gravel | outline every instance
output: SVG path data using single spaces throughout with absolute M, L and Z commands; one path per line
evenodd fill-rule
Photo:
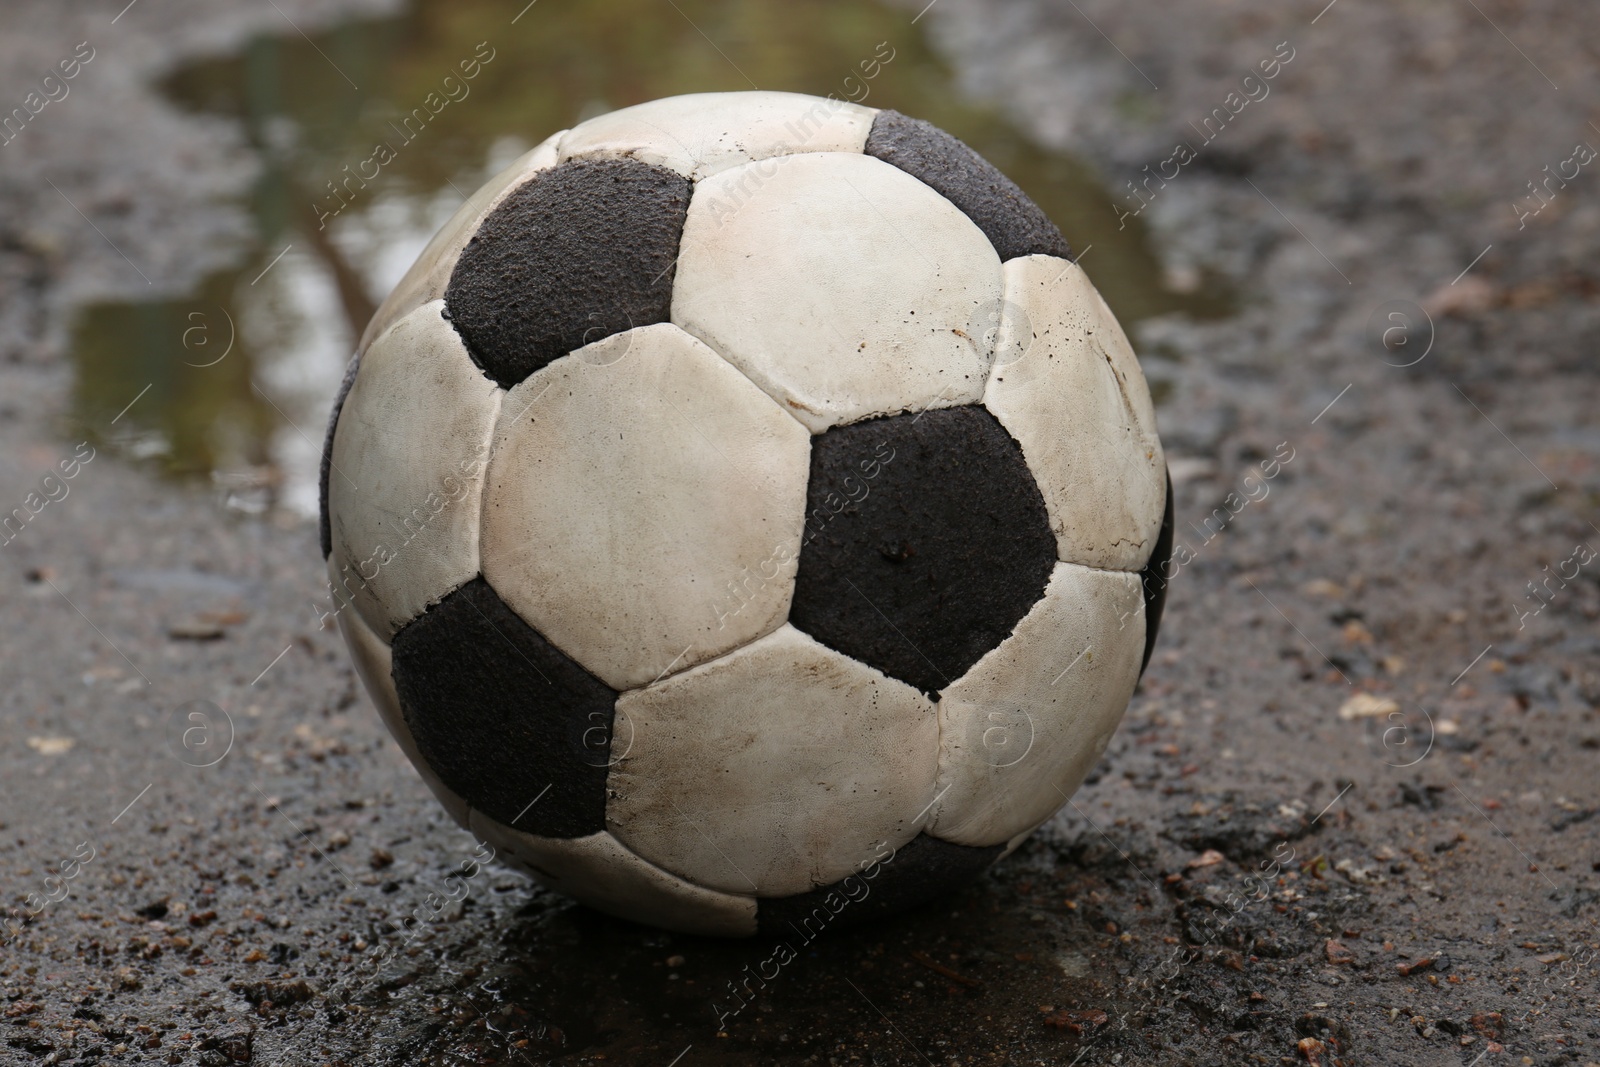
M 316 529 L 293 515 L 244 517 L 202 486 L 163 484 L 138 465 L 99 455 L 5 548 L 0 754 L 0 930 L 18 926 L 0 954 L 0 1062 L 236 1064 L 676 1063 L 1356 1063 L 1599 1062 L 1600 834 L 1593 767 L 1600 742 L 1600 586 L 1592 569 L 1535 603 L 1527 592 L 1579 544 L 1599 544 L 1600 387 L 1593 355 L 1600 330 L 1600 177 L 1585 169 L 1521 230 L 1512 202 L 1587 140 L 1600 28 L 1576 0 L 1388 5 L 1080 0 L 943 0 L 921 20 L 970 92 L 1095 167 L 1114 192 L 1155 165 L 1283 41 L 1295 57 L 1142 211 L 1171 273 L 1220 272 L 1240 293 L 1238 314 L 1213 322 L 1153 319 L 1139 336 L 1176 475 L 1179 535 L 1193 555 L 1171 583 L 1161 643 L 1123 727 L 1074 804 L 970 891 L 870 931 L 817 940 L 720 1031 L 718 1006 L 771 946 L 685 938 L 606 919 L 487 867 L 451 902 L 446 878 L 475 848 L 432 801 L 364 700 L 335 634 L 317 628 Z M 72 90 L 0 153 L 0 493 L 14 507 L 78 445 L 65 420 L 72 384 L 62 351 L 69 310 L 94 296 L 181 291 L 228 257 L 254 164 L 230 129 L 161 104 L 148 79 L 178 58 L 227 48 L 283 16 L 313 27 L 375 6 L 318 0 L 223 12 L 195 2 L 93 11 L 30 0 L 9 6 L 0 46 L 0 100 L 87 37 L 98 51 Z M 1207 529 L 1224 496 L 1282 446 L 1293 451 L 1266 498 Z M 1397 702 L 1397 714 L 1340 717 L 1357 692 Z M 1389 303 L 1405 303 L 1409 347 L 1383 346 Z

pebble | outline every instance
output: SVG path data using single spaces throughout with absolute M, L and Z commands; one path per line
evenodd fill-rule
M 1363 718 L 1370 718 L 1386 716 L 1401 710 L 1399 703 L 1389 698 L 1375 696 L 1365 693 L 1358 693 L 1345 701 L 1338 710 L 1338 718 L 1348 721 Z
M 221 639 L 226 631 L 218 624 L 196 618 L 175 623 L 168 628 L 168 637 L 177 640 L 207 641 Z

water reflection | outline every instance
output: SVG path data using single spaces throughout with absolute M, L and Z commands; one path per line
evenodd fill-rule
M 1110 199 L 1079 162 L 1038 149 L 994 113 L 966 102 L 905 12 L 851 0 L 775 4 L 761 0 L 618 0 L 606 4 L 543 0 L 515 22 L 504 0 L 420 0 L 396 18 L 354 20 L 308 39 L 294 35 L 256 38 L 239 54 L 194 63 L 169 75 L 162 88 L 177 106 L 235 120 L 263 164 L 249 197 L 257 233 L 245 264 L 210 276 L 191 298 L 89 306 L 75 322 L 76 412 L 86 434 L 135 456 L 157 459 L 170 473 L 212 476 L 233 506 L 252 511 L 278 504 L 312 515 L 323 420 L 353 344 L 375 306 L 442 222 L 488 176 L 549 133 L 614 108 L 682 92 L 769 88 L 845 96 L 928 119 L 967 141 L 1013 177 L 1058 222 L 1076 249 L 1094 248 L 1085 266 L 1125 324 L 1174 311 L 1209 317 L 1229 310 L 1215 291 L 1172 292 L 1138 224 L 1119 231 Z M 108 432 L 108 421 L 147 383 L 151 390 Z

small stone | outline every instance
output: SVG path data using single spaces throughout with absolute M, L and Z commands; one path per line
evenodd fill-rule
M 210 641 L 220 639 L 224 636 L 225 632 L 221 625 L 198 618 L 175 623 L 168 628 L 168 637 L 177 640 Z
M 1359 620 L 1351 620 L 1344 625 L 1341 632 L 1343 640 L 1350 644 L 1361 644 L 1370 645 L 1374 643 L 1374 638 L 1370 631 Z
M 1047 1014 L 1043 1020 L 1044 1025 L 1057 1029 L 1064 1029 L 1074 1034 L 1080 1034 L 1104 1024 L 1108 1019 L 1107 1013 L 1096 1009 L 1064 1010 Z
M 236 609 L 225 609 L 199 612 L 196 617 L 200 621 L 223 627 L 237 625 L 247 621 L 249 617 L 247 613 Z
M 1168 458 L 1168 471 L 1175 487 L 1191 481 L 1212 479 L 1216 474 L 1216 464 L 1209 460 L 1196 457 L 1172 456 Z
M 1356 719 L 1381 717 L 1402 711 L 1399 703 L 1389 698 L 1378 697 L 1364 693 L 1357 693 L 1342 704 L 1338 711 L 1339 718 L 1348 721 Z
M 383 869 L 392 865 L 395 861 L 394 855 L 384 848 L 374 848 L 369 859 L 370 866 L 374 869 Z
M 685 957 L 681 955 L 674 955 L 667 958 L 665 962 L 667 967 L 672 968 L 682 967 L 686 961 Z
M 1314 596 L 1332 600 L 1341 600 L 1344 596 L 1344 590 L 1337 584 L 1330 580 L 1323 578 L 1318 578 L 1305 583 L 1301 588 L 1302 593 L 1308 596 Z
M 1455 316 L 1465 317 L 1482 312 L 1496 305 L 1502 298 L 1500 291 L 1491 283 L 1479 277 L 1474 276 L 1441 286 L 1423 300 L 1421 305 L 1426 314 L 1432 317 Z
M 199 1044 L 202 1051 L 202 1062 L 221 1064 L 250 1064 L 253 1059 L 253 1031 L 245 1027 L 233 1027 L 203 1039 Z M 212 1054 L 208 1060 L 206 1053 Z
M 1091 962 L 1088 957 L 1079 952 L 1073 951 L 1062 951 L 1055 956 L 1055 963 L 1067 977 L 1085 977 L 1092 971 Z

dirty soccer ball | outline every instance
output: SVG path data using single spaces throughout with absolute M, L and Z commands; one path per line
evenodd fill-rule
M 1053 223 L 1000 172 L 939 128 L 894 112 L 788 93 L 748 92 L 670 98 L 604 115 L 553 136 L 482 187 L 440 231 L 368 325 L 334 411 L 324 455 L 322 538 L 338 622 L 363 681 L 401 747 L 457 821 L 547 886 L 610 914 L 691 933 L 739 935 L 860 923 L 924 901 L 979 874 L 1062 807 L 1107 746 L 1155 640 L 1172 518 L 1150 395 L 1128 341 Z

